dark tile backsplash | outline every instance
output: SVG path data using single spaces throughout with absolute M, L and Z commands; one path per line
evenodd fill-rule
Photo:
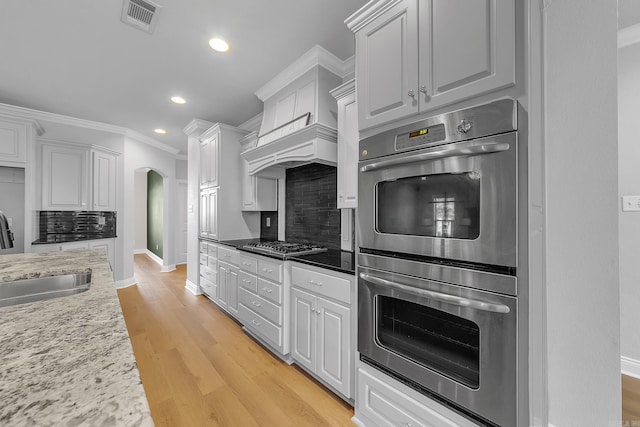
M 308 242 L 316 243 L 334 249 L 340 249 L 340 212 L 337 208 L 336 194 L 337 190 L 337 171 L 335 167 L 318 164 L 311 164 L 286 170 L 286 219 L 285 236 L 287 241 Z
M 261 220 L 260 239 L 267 240 L 278 240 L 278 212 L 276 211 L 273 212 L 269 211 L 262 211 L 261 214 Z M 267 226 L 267 222 L 269 222 L 269 226 Z
M 108 238 L 116 237 L 116 212 L 78 211 L 40 211 L 39 242 L 43 243 Z

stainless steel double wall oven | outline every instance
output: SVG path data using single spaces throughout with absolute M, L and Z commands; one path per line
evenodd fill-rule
M 525 151 L 518 133 L 518 103 L 512 99 L 503 99 L 484 105 L 441 115 L 364 139 L 360 142 L 358 228 L 359 244 L 359 329 L 358 346 L 362 360 L 382 370 L 476 421 L 487 425 L 514 426 L 518 423 L 519 390 L 521 357 L 523 304 L 526 297 L 518 287 L 519 251 L 522 197 L 526 197 L 526 186 L 522 183 Z

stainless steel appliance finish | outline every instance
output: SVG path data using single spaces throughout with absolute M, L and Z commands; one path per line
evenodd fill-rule
M 0 210 L 0 249 L 8 249 L 13 248 L 13 244 L 14 238 L 13 234 L 9 228 L 8 221 L 5 215 Z
M 292 256 L 299 255 L 317 253 L 327 251 L 327 248 L 315 244 L 279 241 L 262 241 L 258 242 L 254 242 L 243 245 L 243 249 L 254 252 L 278 257 L 285 259 Z
M 20 280 L 8 282 L 0 282 L 0 307 L 8 306 L 50 299 L 72 295 L 87 291 L 90 287 L 91 283 L 91 272 L 70 274 L 55 276 L 51 276 Z
M 517 317 L 517 298 L 481 289 L 490 288 L 492 274 L 474 270 L 460 271 L 455 267 L 435 266 L 425 269 L 423 264 L 401 259 L 391 259 L 359 253 L 358 287 L 359 297 L 359 318 L 358 349 L 363 360 L 393 375 L 428 394 L 445 401 L 455 408 L 495 425 L 506 426 L 517 426 Z M 516 289 L 515 276 L 496 277 L 502 283 L 501 288 Z M 443 282 L 446 277 L 467 279 L 467 286 Z
M 517 103 L 511 99 L 503 99 L 489 104 L 437 116 L 365 139 L 360 142 L 358 228 L 359 244 L 361 248 L 507 267 L 517 267 L 517 216 L 518 198 Z

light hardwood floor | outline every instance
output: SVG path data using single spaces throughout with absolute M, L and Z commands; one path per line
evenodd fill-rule
M 138 285 L 118 290 L 119 297 L 143 384 L 156 426 L 172 426 L 352 426 L 353 409 L 295 366 L 289 366 L 273 356 L 242 332 L 240 325 L 223 313 L 210 301 L 203 296 L 194 296 L 185 289 L 186 273 L 185 266 L 179 266 L 176 272 L 160 273 L 160 267 L 145 255 L 135 255 L 135 273 Z
M 626 375 L 622 375 L 622 417 L 623 421 L 622 425 L 631 427 L 633 426 L 640 427 L 640 380 Z

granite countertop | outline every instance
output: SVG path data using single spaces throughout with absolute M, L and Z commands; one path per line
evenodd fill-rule
M 70 296 L 0 308 L 0 402 L 0 425 L 25 426 L 93 425 L 98 426 L 154 426 L 141 381 L 105 251 L 98 250 L 79 250 L 75 251 L 5 255 L 0 256 L 0 282 L 30 278 L 91 271 L 91 286 L 88 291 Z
M 291 256 L 285 259 L 291 261 L 295 261 L 348 274 L 355 275 L 355 254 L 352 252 L 333 249 L 328 249 L 327 251 L 311 254 Z M 282 256 L 256 252 L 242 248 L 245 244 L 258 242 L 262 239 L 241 239 L 243 240 L 215 241 L 213 242 L 233 247 L 239 250 L 254 254 L 282 260 Z

